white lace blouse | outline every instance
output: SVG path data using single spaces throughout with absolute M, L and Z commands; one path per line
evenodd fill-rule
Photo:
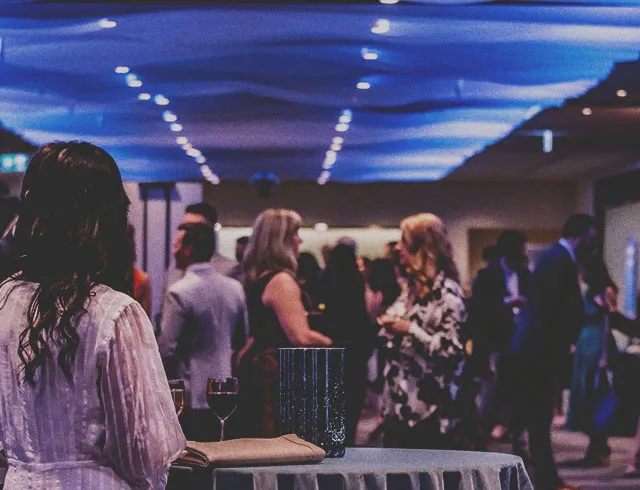
M 16 280 L 0 286 L 0 442 L 6 451 L 9 465 L 4 489 L 97 490 L 165 489 L 168 466 L 186 445 L 173 405 L 151 324 L 141 306 L 129 297 L 106 286 L 96 286 L 86 305 L 86 310 L 75 326 L 80 340 L 72 370 L 73 380 L 67 379 L 58 365 L 56 351 L 37 372 L 35 388 L 23 380 L 22 362 L 18 356 L 19 335 L 26 328 L 29 303 L 38 285 Z

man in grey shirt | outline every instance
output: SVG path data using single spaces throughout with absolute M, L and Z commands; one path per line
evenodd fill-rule
M 184 223 L 179 228 L 173 251 L 177 268 L 185 271 L 185 275 L 168 289 L 163 308 L 161 334 L 158 339 L 159 348 L 169 378 L 179 378 L 185 381 L 186 407 L 181 420 L 186 437 L 191 440 L 211 440 L 213 432 L 213 419 L 206 400 L 206 383 L 208 377 L 228 377 L 232 375 L 232 360 L 234 350 L 239 350 L 248 336 L 248 321 L 244 292 L 239 282 L 215 272 L 210 262 L 215 246 L 215 237 L 212 227 L 201 223 Z

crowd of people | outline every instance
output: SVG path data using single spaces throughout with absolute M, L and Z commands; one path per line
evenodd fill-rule
M 19 489 L 26 479 L 42 488 L 164 489 L 168 467 L 189 440 L 209 441 L 217 438 L 205 391 L 208 376 L 238 376 L 240 387 L 238 409 L 229 422 L 232 437 L 274 437 L 279 435 L 278 347 L 345 347 L 345 377 L 347 445 L 353 445 L 368 389 L 380 399 L 380 430 L 383 447 L 485 450 L 491 438 L 510 437 L 514 452 L 532 463 L 538 490 L 572 489 L 558 477 L 551 446 L 551 426 L 568 361 L 573 358 L 569 426 L 588 433 L 590 440 L 582 466 L 607 465 L 610 455 L 608 413 L 605 401 L 612 388 L 607 375 L 615 363 L 611 328 L 635 329 L 635 323 L 617 314 L 616 289 L 599 254 L 597 227 L 592 217 L 578 214 L 568 219 L 559 242 L 544 252 L 532 270 L 526 253 L 527 237 L 514 229 L 503 232 L 467 295 L 463 290 L 444 222 L 429 212 L 406 217 L 400 224 L 400 240 L 387 244 L 382 258 L 359 257 L 356 243 L 347 236 L 323 248 L 323 268 L 311 253 L 300 251 L 302 217 L 291 209 L 267 209 L 256 218 L 250 236 L 237 239 L 235 261 L 216 253 L 216 208 L 204 202 L 188 206 L 174 240 L 173 255 L 181 276 L 166 286 L 160 316 L 150 322 L 149 276 L 134 268 L 134 231 L 127 219 L 129 203 L 116 164 L 106 152 L 87 143 L 54 143 L 41 147 L 33 156 L 23 179 L 18 220 L 13 220 L 0 243 L 1 268 L 6 278 L 0 286 L 0 439 L 9 467 L 5 490 Z M 186 407 L 178 420 L 166 380 L 184 380 Z

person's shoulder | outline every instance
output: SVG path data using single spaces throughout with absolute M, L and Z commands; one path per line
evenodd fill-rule
M 96 313 L 116 317 L 120 315 L 125 308 L 136 302 L 131 296 L 113 289 L 106 285 L 97 285 L 92 289 L 88 308 L 89 312 L 93 309 Z

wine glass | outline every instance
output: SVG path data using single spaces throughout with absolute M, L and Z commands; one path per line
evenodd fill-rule
M 184 380 L 178 379 L 169 380 L 169 385 L 175 409 L 178 416 L 182 413 L 185 405 L 185 385 Z
M 224 441 L 224 428 L 226 419 L 235 411 L 237 405 L 238 385 L 238 379 L 234 377 L 219 378 L 209 377 L 207 383 L 207 402 L 214 415 L 219 419 L 221 428 L 220 431 L 220 441 Z

